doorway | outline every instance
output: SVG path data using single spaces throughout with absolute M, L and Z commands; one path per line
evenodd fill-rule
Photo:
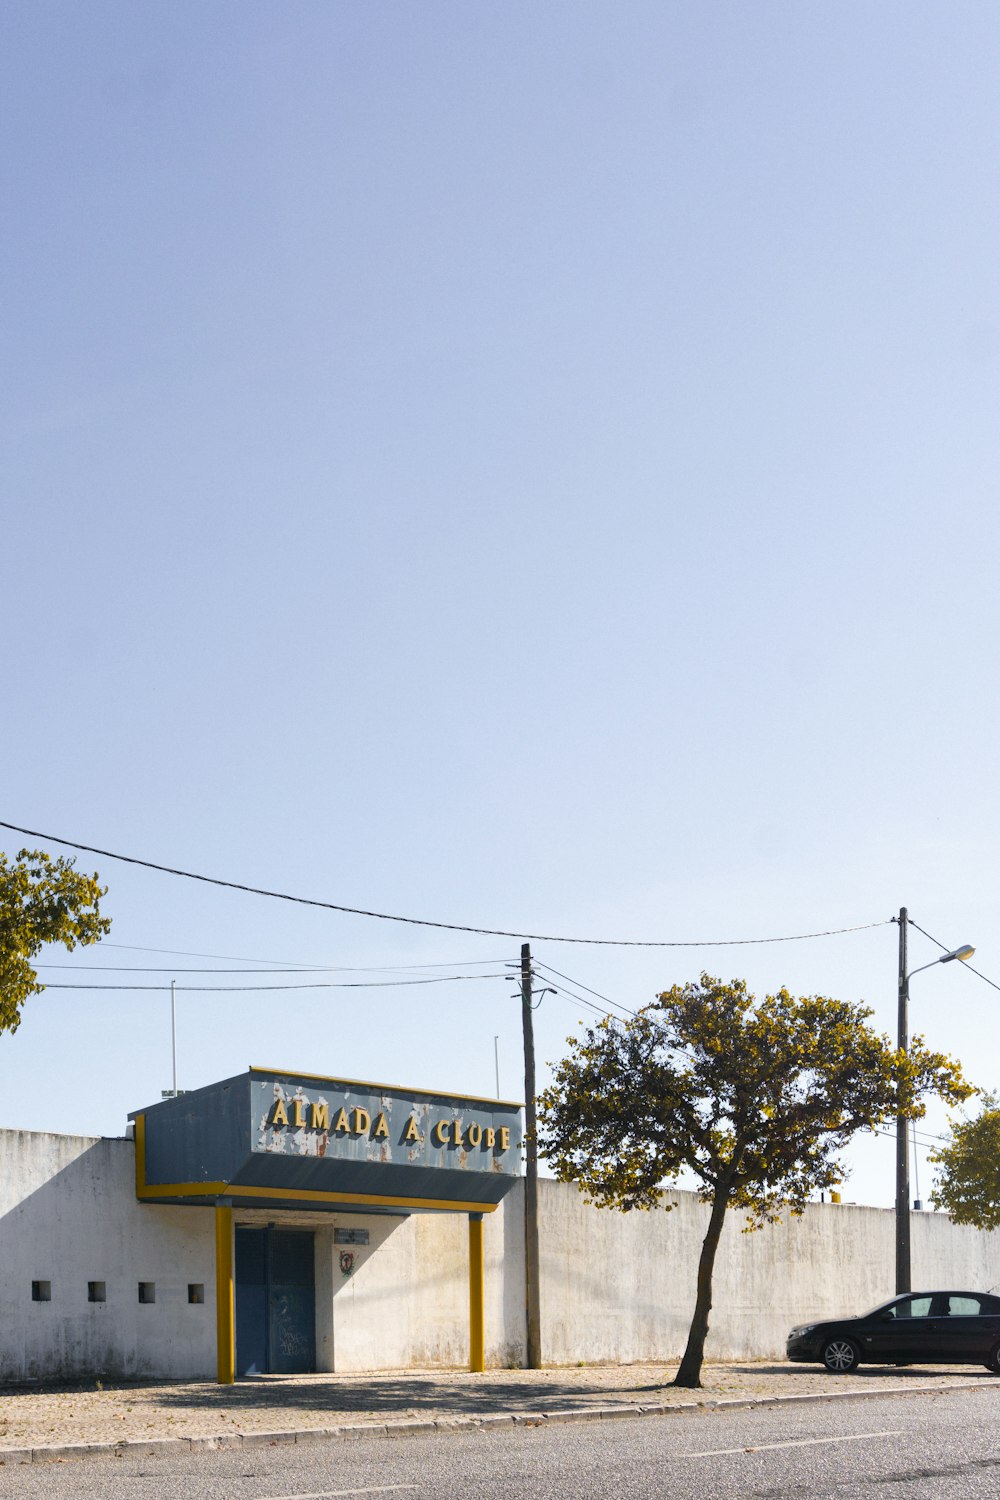
M 288 1230 L 271 1227 L 236 1227 L 235 1237 L 236 1376 L 272 1373 L 309 1373 L 315 1371 L 315 1277 L 314 1234 L 310 1231 Z

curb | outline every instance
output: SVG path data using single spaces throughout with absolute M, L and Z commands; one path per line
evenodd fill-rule
M 947 1385 L 898 1387 L 886 1390 L 833 1391 L 774 1396 L 677 1401 L 652 1404 L 618 1404 L 561 1409 L 548 1412 L 515 1411 L 433 1419 L 407 1419 L 316 1428 L 195 1436 L 36 1446 L 28 1448 L 0 1448 L 0 1467 L 33 1463 L 61 1463 L 99 1457 L 140 1458 L 361 1439 L 365 1437 L 401 1438 L 504 1428 L 533 1428 L 567 1423 L 730 1411 L 787 1406 L 800 1407 L 823 1402 L 863 1401 L 875 1398 L 928 1397 L 951 1393 L 1000 1389 L 1000 1380 L 979 1380 Z

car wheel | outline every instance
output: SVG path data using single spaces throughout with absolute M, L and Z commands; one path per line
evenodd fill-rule
M 1000 1344 L 997 1344 L 991 1351 L 985 1363 L 988 1370 L 995 1374 L 1000 1374 Z
M 825 1343 L 822 1350 L 822 1360 L 827 1369 L 833 1373 L 847 1373 L 855 1369 L 859 1362 L 859 1349 L 849 1338 L 834 1338 Z

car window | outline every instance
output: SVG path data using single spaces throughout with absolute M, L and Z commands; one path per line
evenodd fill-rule
M 920 1296 L 903 1299 L 887 1311 L 895 1318 L 917 1318 L 930 1316 L 932 1301 L 932 1296 Z
M 946 1315 L 953 1316 L 978 1316 L 981 1311 L 981 1303 L 978 1297 L 954 1294 L 945 1298 L 946 1306 Z
M 862 1315 L 864 1319 L 873 1319 L 879 1317 L 888 1317 L 895 1316 L 895 1308 L 894 1304 L 888 1304 L 881 1302 Z
M 984 1295 L 980 1297 L 981 1311 L 982 1315 L 997 1316 L 1000 1312 L 1000 1299 L 986 1295 Z

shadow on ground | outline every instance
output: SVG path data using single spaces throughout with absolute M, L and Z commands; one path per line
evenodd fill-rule
M 979 1365 L 861 1365 L 854 1372 L 836 1375 L 825 1371 L 821 1364 L 777 1363 L 770 1364 L 727 1365 L 724 1372 L 727 1381 L 734 1377 L 747 1377 L 751 1383 L 740 1394 L 751 1400 L 754 1394 L 753 1381 L 766 1377 L 781 1377 L 788 1383 L 782 1389 L 782 1394 L 794 1394 L 794 1381 L 797 1376 L 804 1380 L 823 1376 L 836 1383 L 831 1389 L 848 1391 L 859 1376 L 868 1382 L 875 1380 L 891 1383 L 900 1379 L 938 1381 L 945 1377 L 979 1378 L 996 1381 L 997 1376 Z M 633 1393 L 661 1392 L 667 1389 L 682 1395 L 684 1390 L 668 1380 L 665 1385 L 657 1383 L 633 1387 Z M 706 1387 L 714 1388 L 713 1370 L 704 1371 Z
M 0 1395 L 55 1395 L 99 1392 L 137 1399 L 157 1410 L 181 1412 L 223 1410 L 229 1413 L 269 1409 L 334 1414 L 362 1413 L 371 1416 L 427 1412 L 461 1415 L 527 1409 L 535 1411 L 587 1404 L 596 1398 L 603 1403 L 626 1403 L 642 1389 L 659 1390 L 662 1386 L 610 1388 L 599 1382 L 519 1379 L 511 1382 L 469 1377 L 464 1370 L 433 1375 L 386 1377 L 260 1376 L 243 1378 L 232 1385 L 110 1378 L 0 1385 Z
M 900 1377 L 913 1378 L 940 1379 L 945 1376 L 981 1377 L 985 1380 L 998 1378 L 979 1364 L 957 1365 L 933 1365 L 903 1364 L 895 1365 L 867 1364 L 862 1362 L 855 1373 L 867 1379 L 880 1379 L 892 1380 Z M 729 1374 L 746 1376 L 775 1375 L 793 1378 L 796 1374 L 813 1375 L 824 1368 L 820 1365 L 779 1363 L 770 1365 L 762 1364 L 732 1365 L 727 1367 Z M 853 1372 L 832 1377 L 849 1385 L 854 1376 Z
M 664 1368 L 661 1380 L 648 1380 L 648 1371 L 636 1371 L 636 1384 L 607 1385 L 596 1371 L 590 1380 L 577 1370 L 572 1378 L 560 1379 L 557 1371 L 548 1370 L 536 1380 L 520 1370 L 512 1378 L 473 1376 L 462 1370 L 392 1376 L 250 1376 L 226 1387 L 200 1381 L 182 1385 L 174 1381 L 104 1379 L 2 1387 L 9 1393 L 68 1394 L 78 1392 L 132 1393 L 132 1398 L 164 1413 L 281 1411 L 329 1415 L 362 1415 L 372 1418 L 425 1414 L 461 1416 L 524 1410 L 540 1412 L 597 1404 L 625 1405 L 649 1399 L 686 1401 L 711 1400 L 723 1394 L 747 1399 L 775 1394 L 767 1379 L 782 1377 L 782 1394 L 795 1394 L 796 1376 L 805 1383 L 825 1374 L 821 1367 L 775 1362 L 707 1367 L 701 1390 L 674 1386 L 672 1368 Z M 858 1373 L 866 1385 L 939 1381 L 943 1378 L 997 1380 L 979 1366 L 864 1366 Z M 855 1375 L 829 1377 L 831 1390 L 851 1390 Z M 737 1392 L 731 1389 L 733 1377 L 747 1380 Z
M 228 1387 L 171 1388 L 160 1393 L 156 1404 L 163 1409 L 225 1409 L 229 1412 L 271 1407 L 330 1413 L 364 1413 L 370 1415 L 431 1412 L 459 1415 L 479 1414 L 523 1408 L 538 1411 L 582 1404 L 596 1397 L 605 1402 L 627 1402 L 636 1390 L 609 1390 L 599 1384 L 481 1381 L 463 1385 L 446 1375 L 439 1378 L 401 1378 L 349 1384 L 320 1378 L 292 1381 L 261 1377 L 250 1378 Z

